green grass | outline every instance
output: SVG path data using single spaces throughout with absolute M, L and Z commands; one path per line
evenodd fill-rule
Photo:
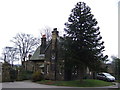
M 37 83 L 43 84 L 52 85 L 61 86 L 65 86 L 78 87 L 96 87 L 109 86 L 114 84 L 111 82 L 107 82 L 99 80 L 87 79 L 85 80 L 82 81 L 84 82 L 77 81 L 79 80 L 73 81 L 54 81 L 48 80 L 40 81 Z

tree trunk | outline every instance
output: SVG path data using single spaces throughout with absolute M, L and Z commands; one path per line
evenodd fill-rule
M 25 71 L 25 57 L 23 57 L 22 66 Z
M 70 81 L 72 78 L 72 66 L 70 69 L 70 64 L 69 63 L 65 61 L 64 72 L 64 80 L 66 81 Z
M 85 66 L 79 66 L 78 69 L 78 81 L 79 79 L 81 83 L 82 82 L 84 78 L 86 73 Z
M 73 80 L 72 79 L 72 71 L 70 69 L 66 69 L 64 72 L 64 80 L 67 81 Z
M 92 74 L 94 80 L 95 78 L 96 80 L 96 72 L 94 70 Z

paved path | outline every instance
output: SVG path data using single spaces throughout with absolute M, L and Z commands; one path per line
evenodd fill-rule
M 34 83 L 29 81 L 20 81 L 16 82 L 8 82 L 2 83 L 2 88 L 71 88 L 71 87 L 57 86 L 46 85 Z M 117 88 L 117 85 L 112 86 L 100 87 L 96 87 L 99 88 Z M 83 88 L 81 87 L 74 87 L 77 88 Z M 89 87 L 88 86 L 88 88 L 89 88 Z M 92 86 L 92 88 L 93 88 L 93 87 Z M 95 87 L 94 86 L 94 88 L 95 88 Z
M 28 81 L 20 81 L 16 82 L 8 82 L 2 83 L 2 88 L 56 88 L 58 86 L 52 86 L 40 84 L 35 83 Z

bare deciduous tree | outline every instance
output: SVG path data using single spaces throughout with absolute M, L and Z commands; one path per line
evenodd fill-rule
M 13 36 L 13 40 L 11 40 L 16 46 L 19 50 L 20 54 L 20 56 L 22 64 L 23 64 L 24 61 L 26 61 L 28 54 L 32 53 L 34 50 L 39 44 L 40 40 L 39 39 L 34 37 L 30 34 L 20 33 L 18 33 L 14 38 Z
M 13 67 L 13 62 L 19 60 L 18 55 L 19 52 L 17 48 L 12 47 L 8 47 L 8 46 L 4 48 L 3 51 L 2 55 L 3 55 L 1 59 L 5 61 L 3 62 L 7 62 L 10 63 Z

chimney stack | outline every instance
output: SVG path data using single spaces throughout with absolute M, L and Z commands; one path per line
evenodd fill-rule
M 52 48 L 54 51 L 56 44 L 58 35 L 59 31 L 58 33 L 57 28 L 54 28 L 52 32 Z
M 54 28 L 52 32 L 52 35 L 58 36 L 58 35 L 59 31 L 58 33 L 57 28 Z
M 41 39 L 41 45 L 42 47 L 46 47 L 46 35 L 43 35 Z
M 43 53 L 46 47 L 46 36 L 44 35 L 42 35 L 41 42 L 40 50 L 40 54 L 44 54 Z

